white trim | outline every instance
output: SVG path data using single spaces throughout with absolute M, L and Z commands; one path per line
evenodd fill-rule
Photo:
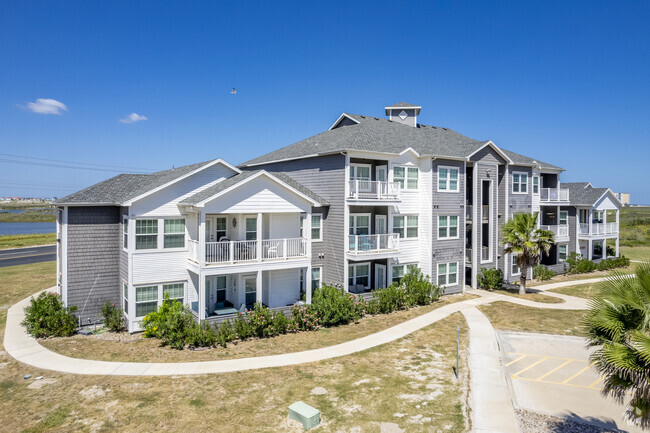
M 355 231 L 354 235 L 358 235 L 356 232 L 356 228 L 358 227 L 356 223 L 356 218 L 361 216 L 361 217 L 365 216 L 368 217 L 368 235 L 373 234 L 372 219 L 372 214 L 370 213 L 350 213 L 348 217 L 348 222 L 350 218 L 354 218 L 354 227 Z M 350 236 L 349 230 L 353 227 L 349 227 L 348 229 L 348 233 Z
M 421 157 L 421 154 L 411 147 L 409 147 L 405 149 L 398 154 L 399 156 L 403 156 L 405 154 L 410 152 L 411 153 L 418 158 Z
M 356 168 L 361 167 L 368 168 L 368 177 L 367 181 L 371 181 L 372 179 L 372 164 L 361 163 L 357 163 L 351 162 L 349 168 L 350 166 L 350 173 L 354 172 L 354 177 L 348 177 L 347 180 L 365 180 L 358 177 L 357 176 L 358 173 Z M 351 169 L 354 168 L 354 170 Z
M 514 171 L 514 170 L 510 173 L 511 179 L 511 185 L 512 189 L 511 192 L 512 194 L 525 195 L 530 194 L 529 188 L 528 181 L 531 176 L 529 173 L 520 171 Z M 514 187 L 515 183 L 514 180 L 514 176 L 515 174 L 519 175 L 521 181 L 521 176 L 522 174 L 526 176 L 526 192 L 525 192 L 517 191 L 519 192 L 514 191 Z M 520 181 L 516 183 L 519 185 L 519 189 L 521 190 L 521 188 L 522 182 Z
M 483 149 L 488 146 L 492 147 L 506 162 L 507 163 L 514 164 L 514 162 L 499 148 L 490 140 L 488 140 L 485 144 L 475 151 L 466 157 L 467 160 L 470 161 L 472 156 L 474 155 Z
M 458 261 L 452 261 L 448 262 L 442 262 L 436 263 L 436 277 L 435 284 L 445 288 L 449 287 L 453 287 L 459 285 L 459 276 L 460 270 Z M 454 274 L 449 274 L 449 265 L 455 263 L 456 265 L 456 282 L 449 285 L 449 276 Z M 442 274 L 439 273 L 439 265 L 446 265 L 445 279 L 446 283 L 444 284 L 440 284 L 439 279 Z
M 142 194 L 123 203 L 122 206 L 131 206 L 135 202 L 139 200 L 163 189 L 171 185 L 189 177 L 197 173 L 215 165 L 219 163 L 232 170 L 239 175 L 242 171 L 228 163 L 219 158 L 218 158 L 186 174 L 166 183 L 148 191 Z
M 536 195 L 540 195 L 541 188 L 540 179 L 541 179 L 539 175 L 540 174 L 533 174 L 532 178 L 531 183 L 532 194 Z M 535 192 L 535 179 L 537 179 L 537 192 Z
M 363 289 L 370 288 L 371 281 L 372 277 L 372 266 L 370 261 L 366 262 L 348 262 L 347 267 L 353 267 L 368 266 L 368 285 L 363 287 L 365 288 Z M 345 285 L 348 289 L 349 292 L 349 280 L 350 278 L 354 278 L 355 282 L 355 286 L 357 284 L 356 280 L 356 276 L 357 274 L 355 269 L 354 275 L 355 276 L 351 277 L 348 275 L 347 281 L 346 279 Z
M 460 238 L 460 216 L 456 214 L 437 214 L 437 225 L 436 223 L 437 232 L 436 234 L 437 240 L 454 240 Z M 440 217 L 447 217 L 447 223 L 446 227 L 448 236 L 446 237 L 440 237 Z M 457 225 L 456 227 L 457 235 L 454 237 L 449 236 L 449 232 L 451 227 L 450 224 L 450 217 L 455 216 L 457 217 Z
M 399 192 L 418 192 L 420 189 L 420 170 L 419 166 L 412 164 L 393 164 L 390 171 L 392 182 L 396 183 L 394 174 L 395 168 L 404 168 L 404 187 L 400 187 Z M 408 188 L 408 179 L 409 181 L 408 172 L 409 168 L 417 170 L 417 188 Z
M 569 252 L 568 243 L 563 243 L 565 242 L 561 243 L 558 243 L 557 246 L 557 255 L 556 259 L 557 263 L 564 263 L 569 256 Z M 562 246 L 566 247 L 566 251 L 565 253 L 566 257 L 564 260 L 560 259 L 560 246 Z
M 307 236 L 302 236 L 308 239 L 311 239 L 312 242 L 322 242 L 323 240 L 323 214 L 321 213 L 313 213 L 311 215 L 309 229 L 309 238 L 305 237 Z M 319 229 L 320 237 L 317 239 L 312 238 L 312 228 L 313 218 L 316 217 L 316 216 L 320 218 L 320 224 Z
M 510 263 L 510 275 L 513 276 L 521 276 L 521 270 L 517 265 L 518 272 L 514 272 L 514 270 L 513 270 L 516 265 L 517 264 L 512 261 L 516 259 L 516 255 L 517 257 L 518 253 L 511 253 L 510 255 L 509 253 Z
M 353 121 L 357 124 L 361 123 L 360 122 L 350 116 L 346 113 L 342 113 L 339 117 L 332 125 L 328 130 L 331 130 L 335 128 L 340 122 L 343 118 L 347 118 Z
M 397 217 L 404 217 L 404 224 L 403 228 L 404 232 L 404 236 L 399 236 L 399 239 L 408 240 L 418 240 L 420 236 L 421 229 L 420 224 L 419 214 L 409 213 L 401 214 L 403 213 L 392 213 L 391 216 L 391 230 L 395 229 L 394 220 Z M 414 237 L 407 237 L 408 232 L 407 217 L 414 216 L 418 218 L 418 223 L 417 228 L 418 232 L 418 236 Z M 391 233 L 396 233 L 393 231 L 391 231 Z
M 460 167 L 456 166 L 452 166 L 438 165 L 436 169 L 436 188 L 437 192 L 446 193 L 460 193 Z M 458 172 L 457 183 L 457 189 L 453 190 L 449 189 L 450 176 L 448 174 L 447 179 L 447 189 L 443 190 L 440 189 L 440 175 L 439 173 L 441 168 L 449 170 L 455 170 Z
M 383 271 L 384 283 L 384 288 L 388 286 L 388 282 L 387 277 L 388 274 L 386 265 L 378 263 L 375 263 L 374 283 L 373 285 L 375 289 L 375 290 L 380 289 L 379 284 L 378 285 L 379 280 L 378 275 L 379 271 Z

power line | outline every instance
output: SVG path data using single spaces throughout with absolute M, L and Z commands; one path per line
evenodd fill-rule
M 41 161 L 61 163 L 67 164 L 82 165 L 97 167 L 111 168 L 120 169 L 135 170 L 154 171 L 158 171 L 158 169 L 145 168 L 139 167 L 133 167 L 113 165 L 78 162 L 61 160 L 35 157 L 19 155 L 12 154 L 0 153 L 0 156 L 6 156 L 16 158 L 28 159 Z
M 56 164 L 43 163 L 28 161 L 22 161 L 0 158 L 0 162 L 16 164 L 25 165 L 36 166 L 51 167 L 62 168 L 75 169 L 95 171 L 110 172 L 116 172 L 134 174 L 143 174 L 142 171 L 135 171 L 116 169 L 99 168 L 89 167 L 72 166 L 68 165 Z
M 66 185 L 47 183 L 36 183 L 24 182 L 20 181 L 18 182 L 12 181 L 0 180 L 0 185 L 15 186 L 21 186 L 19 187 L 26 186 L 47 187 L 70 188 L 77 188 L 77 186 L 70 185 Z

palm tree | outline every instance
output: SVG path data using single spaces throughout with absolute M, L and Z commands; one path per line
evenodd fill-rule
M 526 282 L 528 269 L 540 263 L 542 254 L 548 254 L 554 241 L 554 234 L 550 231 L 540 229 L 537 227 L 538 213 L 533 214 L 515 214 L 514 217 L 504 224 L 502 228 L 502 242 L 505 246 L 504 251 L 505 254 L 513 253 L 517 254 L 516 258 L 516 262 L 521 271 L 519 291 L 522 295 L 526 293 Z
M 590 301 L 589 309 L 584 318 L 588 337 L 588 345 L 596 348 L 591 357 L 594 366 L 604 378 L 602 395 L 613 397 L 621 403 L 629 391 L 631 395 L 629 408 L 626 413 L 628 419 L 644 428 L 650 427 L 650 263 L 646 262 L 637 266 L 634 279 L 617 271 L 601 285 L 599 293 Z

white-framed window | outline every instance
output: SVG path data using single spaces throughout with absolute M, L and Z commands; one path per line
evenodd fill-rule
M 568 211 L 560 211 L 559 214 L 559 225 L 568 225 Z
M 247 217 L 245 220 L 245 239 L 248 240 L 257 240 L 257 217 Z
M 364 288 L 368 288 L 370 284 L 370 263 L 361 263 L 359 264 L 350 264 L 348 268 L 348 288 L 353 287 L 360 284 Z
M 604 211 L 600 210 L 598 210 L 592 212 L 592 222 L 595 223 L 603 223 L 604 219 Z
M 216 217 L 215 226 L 216 224 L 215 232 L 216 230 L 216 241 L 220 241 L 222 238 L 227 237 L 227 217 Z
M 172 284 L 165 284 L 162 286 L 163 294 L 163 300 L 167 294 L 172 302 L 173 301 L 177 300 L 182 303 L 184 299 L 184 283 L 174 283 Z
M 399 183 L 402 190 L 418 190 L 419 173 L 419 169 L 416 167 L 399 166 L 395 166 L 393 169 L 393 181 Z
M 371 165 L 367 164 L 350 164 L 349 177 L 350 180 L 370 181 L 371 177 Z
M 511 274 L 514 275 L 519 275 L 520 273 L 520 269 L 518 266 L 516 261 L 517 259 L 518 254 L 514 253 L 512 254 L 511 255 Z
M 400 238 L 418 238 L 418 216 L 410 215 L 400 215 L 398 216 L 393 216 L 393 233 L 398 234 Z
M 163 248 L 185 248 L 185 219 L 164 219 L 164 231 Z
M 312 291 L 316 289 L 321 287 L 322 283 L 322 267 L 312 267 L 311 272 L 311 285 Z
M 438 188 L 437 188 L 439 192 L 459 192 L 459 167 L 453 167 L 439 166 L 438 169 Z
M 438 263 L 438 285 L 443 286 L 452 286 L 458 284 L 458 262 L 452 262 L 448 263 Z
M 138 219 L 136 222 L 136 230 L 135 234 L 136 240 L 136 250 L 155 249 L 158 247 L 158 220 L 154 219 Z
M 136 317 L 140 318 L 145 316 L 150 313 L 156 311 L 158 304 L 158 285 L 153 285 L 151 286 L 141 286 L 135 288 L 136 296 L 135 302 L 136 304 Z
M 350 214 L 349 219 L 349 235 L 370 235 L 370 224 L 371 214 Z
M 322 214 L 312 214 L 311 221 L 311 237 L 312 241 L 322 241 Z M 304 229 L 304 224 L 305 218 L 300 217 L 300 229 L 301 237 L 306 237 Z
M 128 316 L 128 285 L 127 283 L 123 281 L 123 310 Z
M 539 176 L 533 176 L 532 180 L 533 182 L 533 194 L 539 194 Z
M 513 172 L 512 177 L 512 192 L 516 194 L 527 194 L 528 178 L 528 174 L 521 172 Z
M 413 268 L 415 268 L 418 266 L 415 264 L 407 264 L 405 265 L 396 265 L 392 266 L 392 282 L 397 283 L 399 283 L 404 276 L 405 276 L 407 272 Z
M 558 261 L 561 262 L 565 262 L 567 258 L 568 254 L 568 245 L 566 244 L 560 244 L 557 246 L 558 254 Z
M 438 239 L 458 239 L 458 215 L 438 215 Z
M 123 230 L 123 247 L 124 249 L 128 249 L 128 218 L 127 216 L 123 216 L 123 222 L 122 220 Z

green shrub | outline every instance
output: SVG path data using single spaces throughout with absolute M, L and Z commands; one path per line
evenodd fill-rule
M 437 300 L 442 295 L 443 289 L 441 286 L 436 285 L 431 282 L 428 276 L 425 276 L 419 268 L 414 266 L 415 267 L 410 267 L 406 275 L 400 280 L 400 284 L 405 287 L 408 306 L 423 305 L 427 305 Z
M 125 329 L 124 322 L 124 318 L 122 309 L 118 307 L 113 303 L 107 301 L 102 308 L 102 312 L 104 319 L 104 324 L 107 329 L 113 332 L 120 332 Z
M 222 322 L 217 335 L 217 343 L 223 347 L 226 347 L 227 343 L 228 343 L 236 339 L 237 337 L 236 331 L 229 320 L 225 320 L 227 321 Z
M 324 285 L 314 291 L 311 307 L 321 320 L 320 325 L 327 327 L 336 326 L 346 324 L 357 320 L 362 317 L 363 313 L 358 307 L 357 300 L 355 296 L 346 292 L 342 289 L 331 286 Z
M 235 319 L 234 324 L 234 330 L 238 338 L 243 341 L 251 338 L 254 334 L 251 325 L 246 318 L 245 314 L 240 312 Z
M 320 326 L 320 319 L 318 315 L 311 306 L 299 305 L 294 305 L 291 309 L 291 320 L 288 329 L 293 332 L 300 331 L 310 331 L 318 329 Z
M 397 310 L 401 310 L 408 307 L 408 302 L 406 290 L 403 285 L 395 282 L 386 288 L 373 291 L 379 304 L 378 309 L 380 313 L 385 314 Z
M 503 275 L 501 270 L 494 268 L 482 268 L 480 273 L 477 277 L 477 282 L 479 287 L 486 290 L 490 291 L 502 289 L 504 284 Z
M 365 309 L 365 313 L 371 315 L 375 315 L 380 314 L 382 313 L 381 308 L 380 302 L 378 298 L 375 298 L 367 302 Z M 378 291 L 374 291 L 375 295 L 378 296 Z
M 607 270 L 625 267 L 629 266 L 630 262 L 628 258 L 622 256 L 617 258 L 605 259 L 599 262 L 597 266 L 599 270 Z
M 566 262 L 569 266 L 567 272 L 569 274 L 575 274 L 588 273 L 593 271 L 597 269 L 597 265 L 593 262 L 586 258 L 582 257 L 582 255 L 573 251 L 568 257 Z
M 193 326 L 189 327 L 186 337 L 186 344 L 191 347 L 214 347 L 217 341 L 217 333 L 212 325 L 207 322 L 204 322 L 200 325 L 195 322 Z
M 30 306 L 25 308 L 25 318 L 21 323 L 31 335 L 37 338 L 50 337 L 50 336 L 61 337 L 70 336 L 74 334 L 77 326 L 78 320 L 73 314 L 77 309 L 76 305 L 66 309 L 66 308 L 58 295 L 50 292 L 42 292 L 35 300 L 32 296 L 30 300 Z
M 278 334 L 287 334 L 290 322 L 287 316 L 281 311 L 276 311 L 273 313 L 272 322 L 273 326 Z
M 558 274 L 551 269 L 543 265 L 539 264 L 533 268 L 533 278 L 540 281 L 546 281 L 552 278 Z
M 258 338 L 270 337 L 278 334 L 277 331 L 273 325 L 273 316 L 271 310 L 267 307 L 259 303 L 256 303 L 253 308 L 246 312 L 246 317 L 251 329 L 252 335 Z
M 199 332 L 193 329 L 197 325 L 194 316 L 188 308 L 178 301 L 170 301 L 167 296 L 162 304 L 157 310 L 146 315 L 142 320 L 141 325 L 144 329 L 144 337 L 154 337 L 160 339 L 162 344 L 180 350 L 188 344 L 189 336 Z

